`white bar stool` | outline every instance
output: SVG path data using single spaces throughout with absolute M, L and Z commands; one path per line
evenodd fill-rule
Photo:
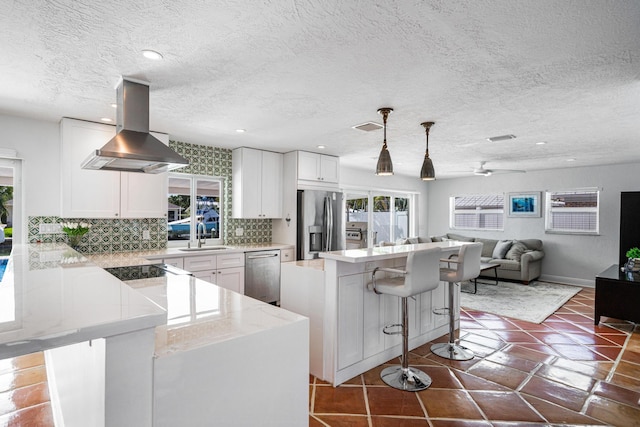
M 425 373 L 417 369 L 408 366 L 408 309 L 407 298 L 436 289 L 439 283 L 439 262 L 441 255 L 440 247 L 408 253 L 405 270 L 377 267 L 372 274 L 373 290 L 378 294 L 387 294 L 401 297 L 402 313 L 402 324 L 386 325 L 382 331 L 387 334 L 402 334 L 402 364 L 385 368 L 381 373 L 381 379 L 388 385 L 394 388 L 407 391 L 418 391 L 426 389 L 431 383 L 431 378 Z M 379 270 L 403 275 L 399 277 L 376 279 L 376 274 Z M 390 327 L 400 327 L 402 332 L 387 332 Z
M 460 249 L 457 259 L 445 259 L 441 261 L 456 264 L 458 268 L 440 268 L 440 280 L 449 282 L 448 312 L 449 314 L 449 342 L 436 344 L 431 347 L 431 351 L 435 354 L 444 358 L 461 361 L 473 359 L 474 355 L 472 351 L 456 343 L 455 334 L 455 302 L 454 298 L 455 284 L 466 280 L 470 280 L 476 278 L 480 272 L 481 255 L 483 244 L 479 242 L 462 245 Z

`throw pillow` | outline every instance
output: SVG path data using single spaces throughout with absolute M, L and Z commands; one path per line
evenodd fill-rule
M 444 240 L 442 240 L 444 236 L 432 236 L 431 238 L 432 242 L 441 242 Z
M 516 241 L 511 247 L 506 254 L 505 258 L 520 262 L 521 261 L 521 257 L 524 253 L 529 251 L 526 245 L 521 242 Z
M 407 239 L 407 244 L 418 244 L 419 242 L 419 238 L 417 237 L 411 237 Z M 429 241 L 430 243 L 430 238 Z
M 510 240 L 501 240 L 497 242 L 492 254 L 492 258 L 497 259 L 504 259 L 506 254 L 512 245 L 513 242 Z

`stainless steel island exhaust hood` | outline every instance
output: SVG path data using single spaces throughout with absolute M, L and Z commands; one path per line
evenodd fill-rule
M 123 78 L 117 88 L 117 117 L 116 136 L 106 143 L 102 148 L 94 150 L 80 166 L 85 169 L 136 172 L 157 174 L 189 165 L 188 161 L 149 133 L 149 83 Z

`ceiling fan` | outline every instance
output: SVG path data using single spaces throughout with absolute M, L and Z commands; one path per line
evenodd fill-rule
M 479 167 L 473 169 L 474 175 L 489 176 L 493 174 L 516 173 L 525 173 L 525 170 L 505 169 L 489 169 L 485 168 L 486 161 L 481 161 Z

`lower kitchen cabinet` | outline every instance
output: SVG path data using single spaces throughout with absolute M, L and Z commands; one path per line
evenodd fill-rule
M 219 255 L 197 255 L 180 258 L 166 259 L 177 264 L 182 260 L 182 266 L 176 265 L 176 266 L 192 273 L 197 278 L 244 295 L 244 252 Z

